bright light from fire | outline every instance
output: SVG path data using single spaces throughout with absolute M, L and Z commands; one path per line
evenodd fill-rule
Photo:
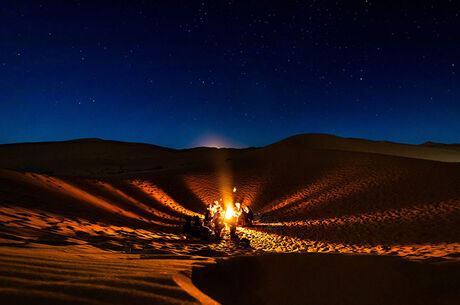
M 235 193 L 237 189 L 235 188 L 237 187 L 233 187 L 233 193 Z
M 232 206 L 228 206 L 228 208 L 226 210 L 225 215 L 225 219 L 229 220 L 230 219 L 234 216 L 234 211 Z

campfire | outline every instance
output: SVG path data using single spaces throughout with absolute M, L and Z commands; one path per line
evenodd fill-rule
M 226 207 L 224 215 L 224 220 L 226 223 L 233 222 L 236 220 L 237 220 L 241 213 L 241 208 L 240 210 L 241 205 L 242 204 L 238 203 L 233 204 L 233 202 L 229 202 L 225 203 L 225 207 Z M 233 187 L 232 192 L 234 194 L 236 193 L 237 189 L 236 187 Z
M 232 206 L 228 206 L 225 212 L 225 219 L 228 220 L 229 220 L 236 216 L 236 214 Z
M 214 232 L 216 236 L 220 237 L 223 230 L 230 231 L 231 236 L 236 236 L 236 230 L 237 226 L 248 226 L 252 225 L 253 215 L 248 207 L 234 200 L 235 196 L 223 196 L 224 199 L 221 198 L 208 205 L 204 220 L 204 224 L 210 228 Z M 234 194 L 237 189 L 233 186 L 232 193 Z

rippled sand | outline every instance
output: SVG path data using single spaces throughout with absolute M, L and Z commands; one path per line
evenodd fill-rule
M 21 155 L 30 148 L 22 148 L 18 151 L 0 148 L 1 163 L 0 185 L 0 299 L 10 304 L 53 303 L 135 304 L 210 303 L 215 302 L 192 284 L 191 279 L 192 267 L 221 264 L 229 258 L 277 253 L 314 253 L 373 254 L 381 256 L 398 256 L 406 259 L 436 263 L 457 262 L 460 253 L 460 164 L 348 151 L 283 144 L 258 149 L 236 150 L 201 149 L 186 151 L 173 151 L 136 144 L 104 143 L 103 147 L 77 142 L 77 147 L 88 145 L 85 149 L 67 148 L 60 143 L 55 150 L 66 151 L 63 157 L 53 151 L 53 145 L 35 149 L 29 160 Z M 239 238 L 249 238 L 251 247 L 246 247 L 227 237 L 219 241 L 185 240 L 180 233 L 180 227 L 186 215 L 202 215 L 207 203 L 222 197 L 222 186 L 237 186 L 236 200 L 252 207 L 257 219 L 253 227 L 238 229 Z M 48 156 L 38 153 L 40 149 L 50 151 Z M 451 150 L 448 155 L 454 159 L 455 153 Z

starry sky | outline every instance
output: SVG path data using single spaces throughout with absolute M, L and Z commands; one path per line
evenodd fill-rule
M 211 145 L 241 147 L 266 145 L 298 133 L 327 133 L 342 136 L 419 144 L 428 141 L 451 143 L 460 141 L 460 1 L 245 1 L 40 1 L 2 0 L 0 11 L 0 143 L 65 140 L 79 138 L 96 138 L 149 143 L 175 148 Z

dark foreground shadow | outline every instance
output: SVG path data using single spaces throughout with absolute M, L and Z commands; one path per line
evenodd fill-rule
M 460 299 L 460 262 L 440 263 L 412 262 L 396 257 L 389 257 L 362 255 L 318 254 L 278 254 L 276 255 L 249 256 L 217 261 L 217 264 L 194 268 L 192 279 L 195 285 L 206 294 L 222 304 L 377 304 L 457 304 Z

